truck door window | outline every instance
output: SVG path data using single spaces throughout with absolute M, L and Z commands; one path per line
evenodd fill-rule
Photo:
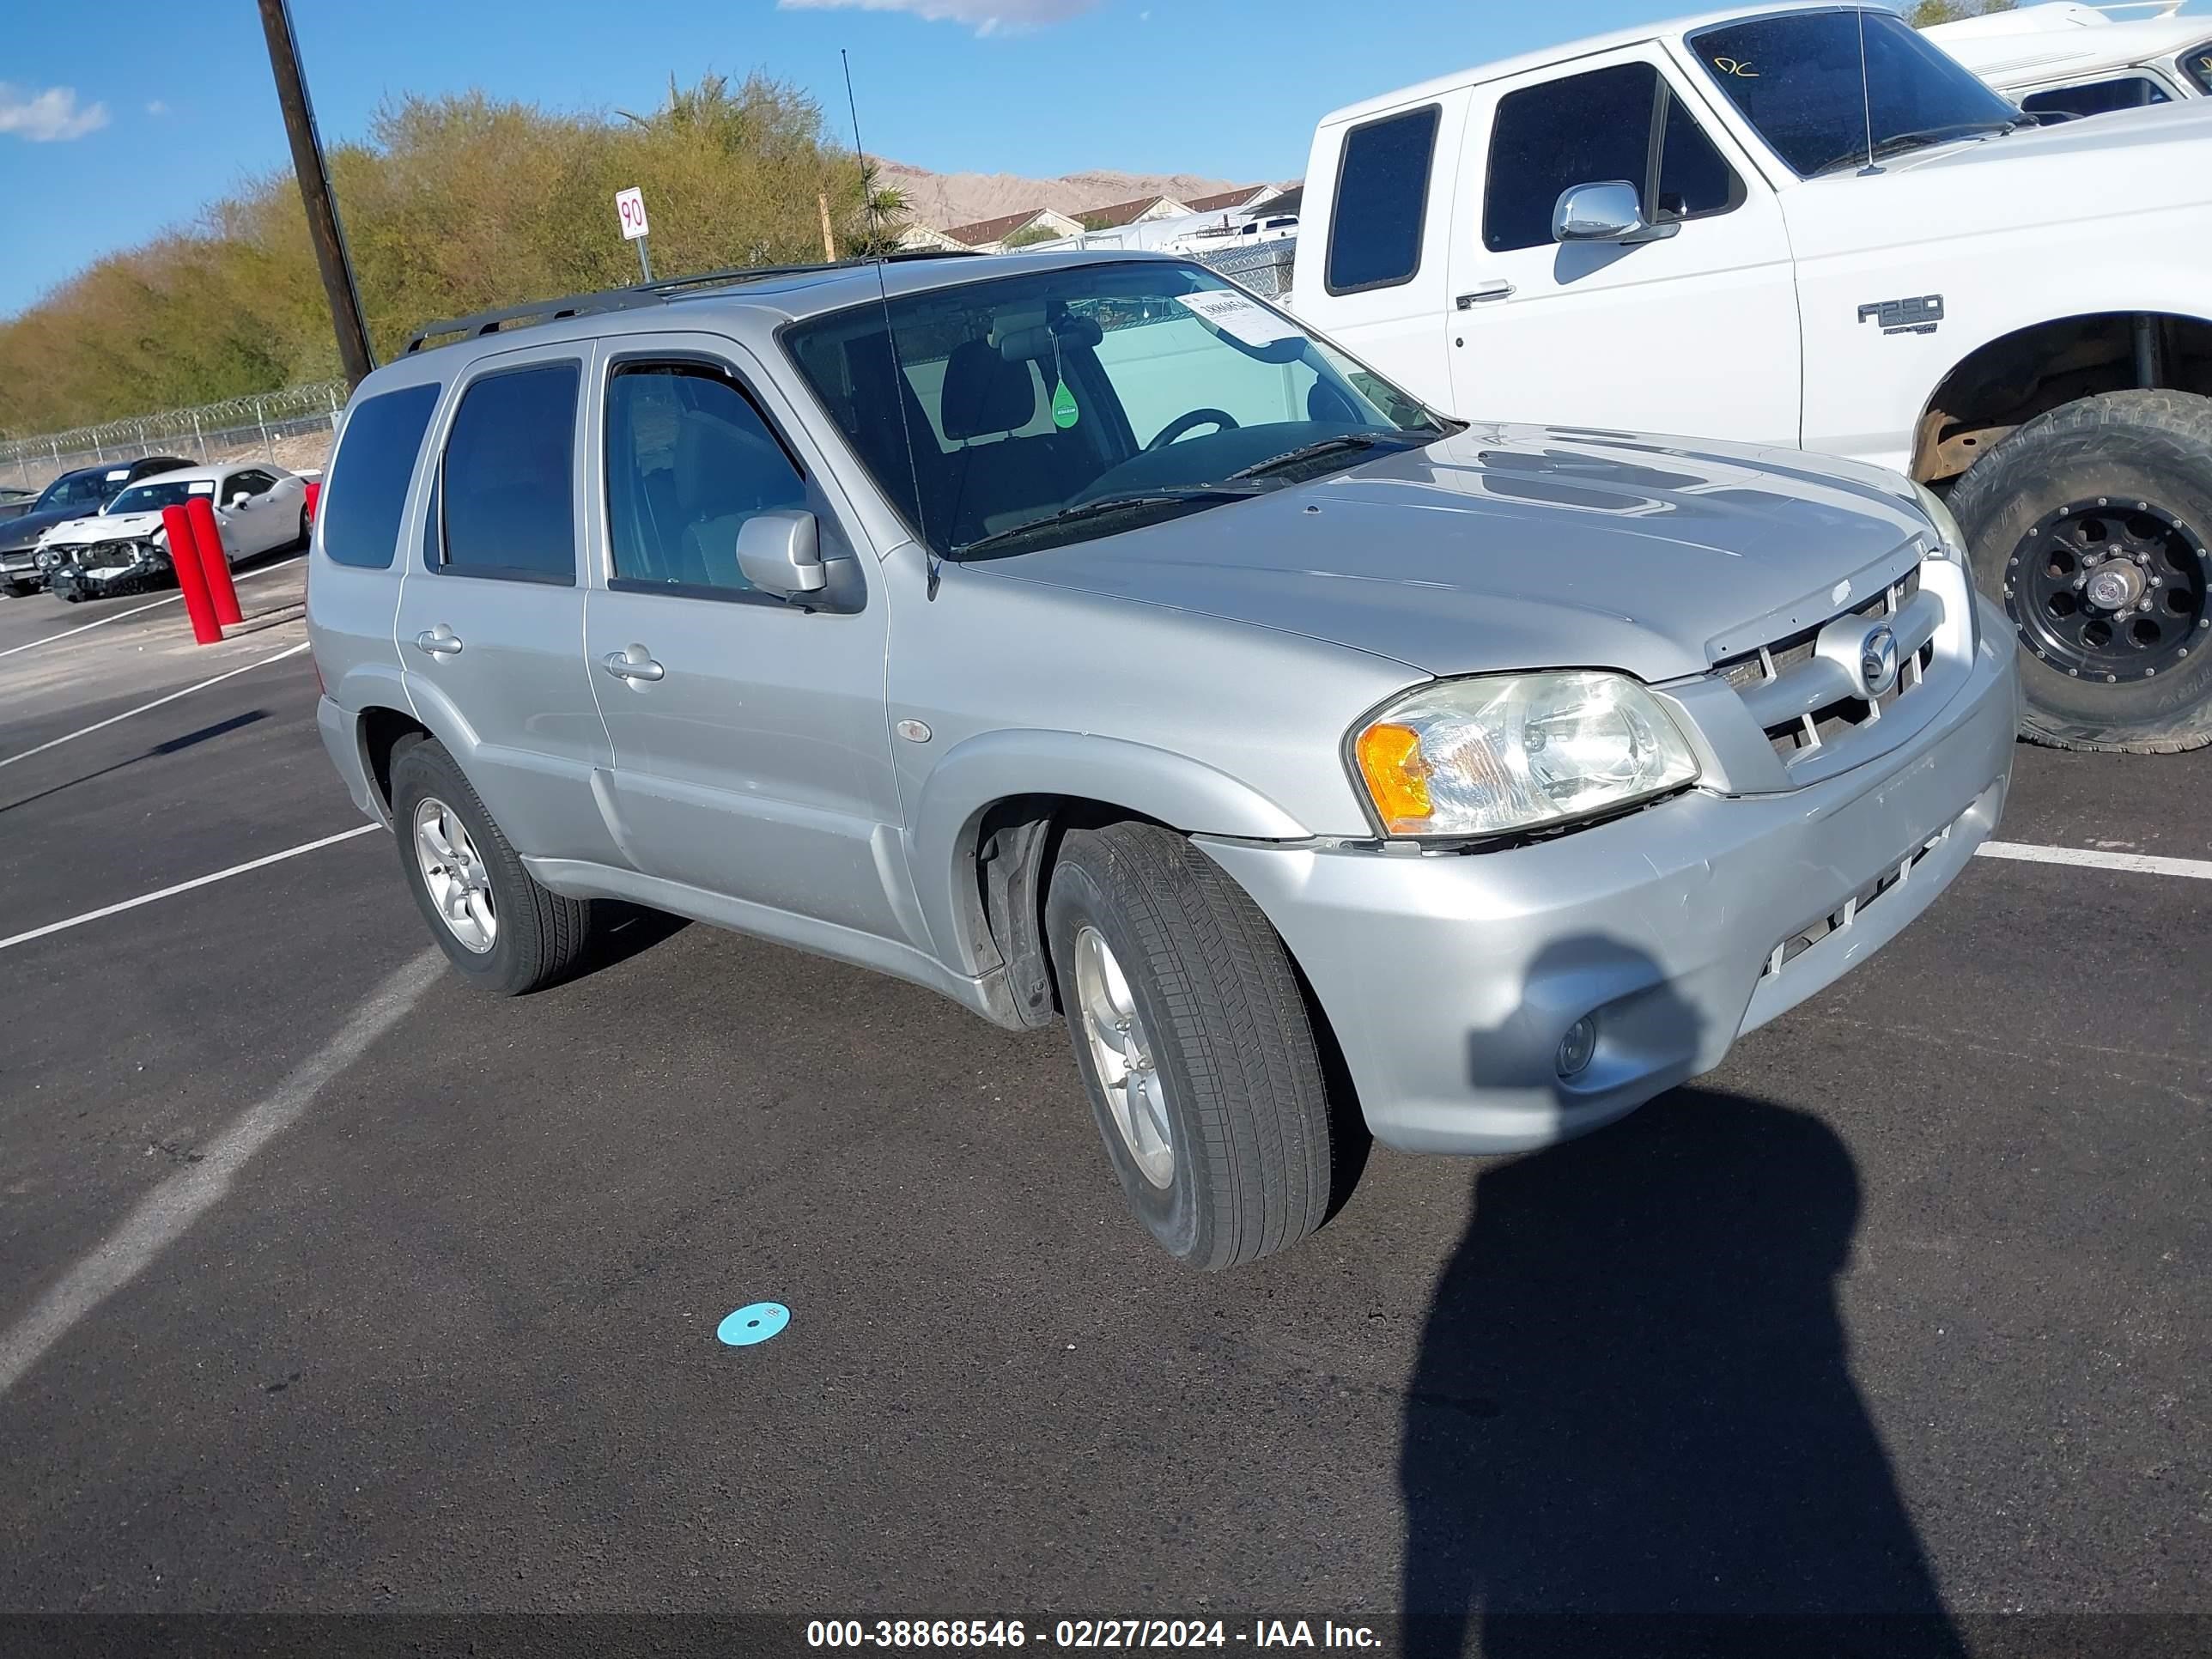
M 581 365 L 573 360 L 492 373 L 468 386 L 455 412 L 445 451 L 441 495 L 441 554 L 434 565 L 449 574 L 574 585 L 576 579 L 573 501 L 573 441 Z
M 2062 88 L 2049 88 L 2021 96 L 2021 107 L 2030 113 L 2062 113 L 2082 118 L 2125 108 L 2142 107 L 2172 101 L 2166 90 L 2146 76 L 2126 76 Z
M 1411 282 L 1420 265 L 1426 201 L 1441 106 L 1431 105 L 1356 126 L 1345 135 L 1328 241 L 1325 285 L 1329 295 L 1340 295 Z
M 2209 41 L 2182 54 L 2180 60 L 2182 67 L 2204 94 L 2212 97 L 2212 41 Z
M 728 376 L 702 363 L 643 362 L 618 364 L 606 400 L 606 482 L 609 543 L 616 586 L 625 590 L 703 589 L 716 594 L 751 589 L 736 565 L 736 538 L 744 521 L 763 511 L 811 507 L 802 474 L 751 400 Z
M 1729 210 L 1744 200 L 1741 181 L 1653 65 L 1633 62 L 1553 81 L 1509 94 L 1500 100 L 1493 124 L 1483 225 L 1484 246 L 1495 253 L 1551 243 L 1553 212 L 1562 192 L 1577 185 L 1620 179 L 1635 184 L 1647 219 L 1692 219 Z

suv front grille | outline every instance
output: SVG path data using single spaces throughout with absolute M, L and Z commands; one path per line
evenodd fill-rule
M 1834 743 L 1862 726 L 1875 721 L 1923 686 L 1935 658 L 1935 632 L 1943 611 L 1934 595 L 1920 604 L 1921 576 L 1917 565 L 1871 599 L 1804 629 L 1717 665 L 1713 672 L 1736 690 L 1785 765 Z M 1852 672 L 1820 657 L 1819 642 L 1822 632 L 1841 621 L 1872 622 L 1892 618 L 1901 653 L 1898 677 L 1890 688 L 1875 698 L 1865 697 Z

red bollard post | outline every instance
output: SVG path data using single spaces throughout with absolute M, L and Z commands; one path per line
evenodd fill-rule
M 188 500 L 185 509 L 189 515 L 215 617 L 222 624 L 238 623 L 242 618 L 211 501 L 205 495 L 194 495 Z
M 316 515 L 319 501 L 321 482 L 317 479 L 304 480 L 305 506 L 311 525 Z
M 222 636 L 221 626 L 216 618 L 186 509 L 178 505 L 161 509 L 169 557 L 181 589 L 196 641 L 202 645 L 221 641 Z

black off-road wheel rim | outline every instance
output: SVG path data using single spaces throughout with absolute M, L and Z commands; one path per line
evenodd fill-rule
M 2101 497 L 2069 502 L 2045 515 L 2028 528 L 2008 559 L 2004 579 L 2004 602 L 2024 647 L 2054 669 L 2092 684 L 2120 684 L 2147 680 L 2179 669 L 2212 644 L 2212 615 L 2208 615 L 2207 586 L 2212 585 L 2212 557 L 2204 532 L 2147 501 Z

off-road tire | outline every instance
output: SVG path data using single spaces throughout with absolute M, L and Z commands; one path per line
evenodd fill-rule
M 2174 391 L 2124 391 L 2082 398 L 2039 416 L 2007 437 L 1969 471 L 1949 499 L 1969 545 L 1977 586 L 2000 605 L 2008 603 L 2008 574 L 2032 526 L 2069 502 L 2100 498 L 2150 503 L 2203 537 L 2212 534 L 2212 398 Z M 2212 744 L 2212 629 L 2181 665 L 2152 678 L 2105 684 L 2071 676 L 2022 643 L 2020 669 L 2026 702 L 2021 733 L 2034 742 L 2066 750 L 2172 754 Z
M 532 878 L 449 752 L 434 739 L 418 737 L 395 750 L 390 771 L 394 830 L 404 878 L 430 932 L 467 982 L 499 996 L 520 996 L 557 982 L 574 970 L 587 945 L 597 918 L 593 903 L 551 893 Z M 489 875 L 498 924 L 491 951 L 478 955 L 462 945 L 441 916 L 426 885 L 413 841 L 414 810 L 425 797 L 436 797 L 461 817 Z
M 1044 914 L 1056 985 L 1101 1136 L 1131 1207 L 1160 1245 L 1183 1263 L 1212 1272 L 1284 1249 L 1322 1224 L 1331 1200 L 1330 1103 L 1316 1040 L 1291 957 L 1261 912 L 1233 881 L 1186 837 L 1150 823 L 1127 822 L 1067 832 L 1052 872 Z M 1145 1178 L 1112 1116 L 1077 1002 L 1075 941 L 1084 926 L 1097 927 L 1121 966 L 1155 1057 L 1176 1155 L 1170 1184 L 1164 1190 Z

